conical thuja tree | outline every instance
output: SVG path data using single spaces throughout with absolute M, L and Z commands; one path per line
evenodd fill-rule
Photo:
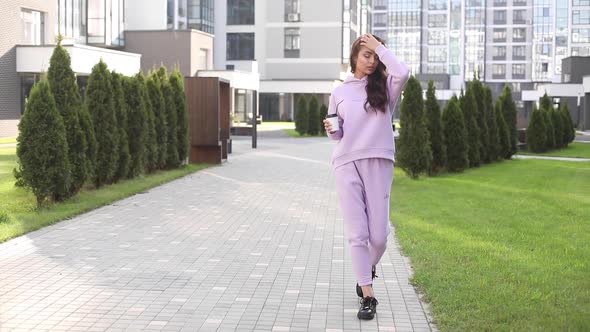
M 125 100 L 123 91 L 124 77 L 120 74 L 113 71 L 111 75 L 112 79 L 113 99 L 113 103 L 117 120 L 118 142 L 117 150 L 118 158 L 117 166 L 114 178 L 115 181 L 126 178 L 129 171 L 130 158 L 129 145 L 127 131 L 128 122 L 127 107 Z
M 180 165 L 180 161 L 178 153 L 178 144 L 177 121 L 177 112 L 172 87 L 169 80 L 169 76 L 166 67 L 161 66 L 158 71 L 161 84 L 161 89 L 164 99 L 164 107 L 166 118 L 167 133 L 166 152 L 166 168 L 176 168 Z
M 139 76 L 143 77 L 141 73 L 136 74 L 138 75 L 126 79 L 124 84 L 125 96 L 125 100 L 128 112 L 128 123 L 127 127 L 130 158 L 129 170 L 127 176 L 129 178 L 136 177 L 144 171 L 147 155 L 147 151 L 146 147 L 148 142 L 148 121 L 147 108 L 143 93 L 144 88 L 143 83 Z
M 446 166 L 446 146 L 445 146 L 441 112 L 439 103 L 436 97 L 434 84 L 433 81 L 429 81 L 425 105 L 426 111 L 427 124 L 430 140 L 432 152 L 432 162 L 429 171 L 431 175 L 436 173 Z
M 42 80 L 33 87 L 22 118 L 19 124 L 19 135 L 17 139 L 17 167 L 14 171 L 17 185 L 31 190 L 36 198 L 38 208 L 48 199 L 65 198 L 70 191 L 71 177 L 68 155 L 68 148 L 65 128 L 62 118 L 57 109 L 47 81 Z
M 468 87 L 461 102 L 461 109 L 464 117 L 468 140 L 468 157 L 470 166 L 473 167 L 479 166 L 481 161 L 480 156 L 480 145 L 481 147 L 479 128 L 478 123 L 476 118 L 477 114 L 477 104 L 474 97 L 472 88 Z
M 159 157 L 158 150 L 158 141 L 156 129 L 156 115 L 153 109 L 150 96 L 149 95 L 145 78 L 141 72 L 136 75 L 137 81 L 138 79 L 140 95 L 143 100 L 146 110 L 147 135 L 146 136 L 146 149 L 145 168 L 148 172 L 152 172 L 156 170 L 158 166 Z
M 545 93 L 543 97 L 540 100 L 540 109 L 542 113 L 545 124 L 546 132 L 546 136 L 545 149 L 548 150 L 555 148 L 556 144 L 555 131 L 551 114 L 553 110 L 553 104 L 550 97 Z
M 295 130 L 301 135 L 305 135 L 308 131 L 309 117 L 308 104 L 305 96 L 301 95 L 297 101 L 297 105 L 295 117 Z
M 412 76 L 408 81 L 404 93 L 404 97 L 401 104 L 400 127 L 400 135 L 398 141 L 398 149 L 396 159 L 398 164 L 408 175 L 411 179 L 417 179 L 421 173 L 426 172 L 429 168 L 432 160 L 432 156 L 424 108 L 424 101 L 422 95 L 422 89 L 418 80 Z
M 500 99 L 502 103 L 502 110 L 504 119 L 509 136 L 509 144 L 510 148 L 504 156 L 505 159 L 510 159 L 517 151 L 517 114 L 516 105 L 512 97 L 512 92 L 509 86 L 505 85 L 502 95 Z
M 477 124 L 478 124 L 480 147 L 480 161 L 488 163 L 491 159 L 487 156 L 490 136 L 487 121 L 486 115 L 487 111 L 484 87 L 483 86 L 479 79 L 474 77 L 474 80 L 470 83 L 472 87 L 473 93 L 477 106 L 475 114 Z
M 162 169 L 166 167 L 168 134 L 168 129 L 165 102 L 162 92 L 161 82 L 157 71 L 153 71 L 148 77 L 146 84 L 147 89 L 153 113 L 154 113 L 154 122 L 157 145 L 157 168 Z
M 550 113 L 551 116 L 554 129 L 555 144 L 556 148 L 560 148 L 564 147 L 567 143 L 563 141 L 564 124 L 562 116 L 559 110 L 557 109 L 552 109 Z
M 178 156 L 180 161 L 183 162 L 189 157 L 189 138 L 188 113 L 184 85 L 184 80 L 178 68 L 175 68 L 170 77 L 170 83 L 172 88 L 177 116 L 177 132 Z
M 542 113 L 543 111 L 538 109 L 534 107 L 529 124 L 526 130 L 526 142 L 528 150 L 537 153 L 542 152 L 546 150 L 546 135 L 547 133 L 545 125 L 544 117 Z
M 501 160 L 505 159 L 505 156 L 510 155 L 511 152 L 510 135 L 506 122 L 504 119 L 504 113 L 502 109 L 503 106 L 501 98 L 496 101 L 495 106 L 496 122 L 498 129 L 499 138 L 500 146 L 498 159 Z
M 491 90 L 489 86 L 484 86 L 484 96 L 486 108 L 486 120 L 488 129 L 489 139 L 489 143 L 487 147 L 487 153 L 486 155 L 490 162 L 496 161 L 498 158 L 500 147 L 499 132 L 496 120 L 496 115 Z
M 105 184 L 111 183 L 114 177 L 117 168 L 118 154 L 118 129 L 115 112 L 113 105 L 113 98 L 111 80 L 111 76 L 106 64 L 101 60 L 98 64 L 93 67 L 92 72 L 88 79 L 88 86 L 86 92 L 86 104 L 91 115 L 97 142 L 97 155 L 94 182 L 97 188 Z
M 61 44 L 61 35 L 51 57 L 47 77 L 55 102 L 56 108 L 63 120 L 66 132 L 66 137 L 68 144 L 68 160 L 71 171 L 71 180 L 70 189 L 65 197 L 57 197 L 58 201 L 67 197 L 75 195 L 83 186 L 88 176 L 87 150 L 88 146 L 86 136 L 80 123 L 80 118 L 82 110 L 82 105 L 75 74 L 71 68 L 71 60 L 67 51 Z
M 97 154 L 98 150 L 98 145 L 91 116 L 86 103 L 82 103 L 82 108 L 80 114 L 80 125 L 85 135 L 86 140 L 87 144 L 86 157 L 86 161 L 87 179 L 93 181 L 95 177 L 96 171 Z
M 467 134 L 464 121 L 463 114 L 459 107 L 457 98 L 455 96 L 447 103 L 442 117 L 444 132 L 444 136 L 447 155 L 447 168 L 449 172 L 461 172 L 469 167 L 468 153 Z
M 318 134 L 320 130 L 320 123 L 319 104 L 318 100 L 316 96 L 312 96 L 309 103 L 309 108 L 308 127 L 308 131 L 307 131 L 310 135 L 314 136 L 318 135 Z
M 565 145 L 572 142 L 575 138 L 575 127 L 572 120 L 568 105 L 564 102 L 565 103 L 562 103 L 560 107 L 560 111 L 564 125 L 565 131 L 564 129 L 563 137 L 563 141 Z

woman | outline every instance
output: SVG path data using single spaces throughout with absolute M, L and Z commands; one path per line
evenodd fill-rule
M 357 315 L 358 319 L 373 319 L 376 312 L 377 301 L 372 288 L 372 281 L 375 276 L 375 268 L 386 249 L 387 236 L 390 232 L 389 213 L 389 195 L 393 178 L 394 158 L 394 138 L 392 126 L 392 111 L 409 77 L 409 71 L 406 65 L 402 63 L 385 47 L 380 39 L 370 34 L 364 34 L 353 43 L 350 58 L 351 69 L 353 76 L 348 77 L 341 86 L 335 88 L 331 94 L 328 113 L 337 115 L 339 130 L 333 131 L 329 121 L 324 119 L 324 125 L 329 137 L 338 141 L 332 157 L 337 191 L 344 220 L 347 236 L 351 249 L 352 266 L 357 280 L 357 295 L 361 298 L 359 311 Z

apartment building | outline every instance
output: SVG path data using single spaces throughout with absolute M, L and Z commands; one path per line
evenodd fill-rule
M 62 43 L 70 53 L 72 64 L 72 69 L 76 72 L 82 92 L 93 66 L 101 59 L 106 62 L 110 69 L 129 75 L 136 73 L 140 66 L 140 55 L 122 51 L 125 44 L 124 24 L 125 0 L 59 0 L 53 1 L 7 0 L 0 3 L 3 18 L 0 22 L 0 84 L 0 137 L 13 137 L 18 135 L 18 123 L 24 111 L 26 100 L 34 83 L 39 80 L 42 74 L 47 72 L 51 55 L 55 46 L 55 37 L 59 34 L 65 38 Z
M 257 71 L 260 75 L 259 112 L 265 121 L 290 120 L 294 119 L 295 104 L 298 97 L 302 95 L 316 95 L 322 103 L 327 103 L 329 95 L 334 87 L 339 84 L 346 74 L 351 43 L 362 33 L 370 31 L 371 27 L 372 13 L 371 1 L 364 0 L 324 1 L 289 0 L 228 0 L 216 2 L 215 21 L 214 63 L 217 70 L 231 70 L 247 72 Z M 255 98 L 246 94 L 238 98 L 249 100 Z

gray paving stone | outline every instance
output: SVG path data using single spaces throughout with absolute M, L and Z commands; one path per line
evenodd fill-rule
M 249 139 L 235 138 L 229 161 L 220 167 L 213 167 L 60 223 L 39 230 L 0 245 L 0 278 L 3 284 L 0 293 L 0 326 L 10 329 L 39 330 L 102 330 L 227 331 L 369 331 L 436 330 L 409 280 L 412 275 L 408 259 L 402 256 L 393 233 L 386 253 L 377 269 L 379 276 L 374 287 L 380 303 L 377 319 L 371 322 L 359 322 L 356 316 L 358 304 L 343 223 L 339 210 L 329 158 L 333 144 L 324 138 L 300 139 L 263 137 L 256 151 L 249 148 Z

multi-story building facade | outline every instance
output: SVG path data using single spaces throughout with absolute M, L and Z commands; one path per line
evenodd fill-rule
M 214 8 L 215 0 L 126 0 L 126 43 L 125 50 L 142 54 L 141 69 L 146 72 L 162 64 L 171 69 L 177 65 L 184 76 L 196 76 L 198 71 L 213 69 Z
M 239 71 L 256 71 L 260 73 L 259 112 L 265 120 L 292 120 L 294 116 L 294 106 L 298 96 L 304 94 L 314 94 L 320 98 L 320 102 L 327 103 L 329 94 L 346 73 L 351 44 L 361 32 L 369 31 L 372 14 L 371 2 L 366 0 L 322 1 L 278 0 L 227 0 L 217 2 L 215 13 L 215 66 L 217 70 L 232 69 Z M 242 98 L 253 98 L 247 95 Z
M 373 28 L 376 33 L 387 38 L 389 45 L 398 56 L 409 65 L 414 75 L 420 76 L 425 83 L 429 79 L 434 79 L 439 89 L 454 91 L 461 89 L 476 73 L 492 87 L 495 95 L 500 93 L 506 83 L 512 84 L 516 101 L 520 100 L 520 91 L 535 88 L 539 84 L 549 82 L 559 82 L 561 73 L 561 59 L 570 56 L 590 56 L 590 0 L 389 0 L 373 2 L 379 3 L 379 10 L 374 11 Z M 384 13 L 387 13 L 387 26 L 383 27 Z
M 0 2 L 2 13 L 0 43 L 0 137 L 12 137 L 18 134 L 17 126 L 24 111 L 26 100 L 33 85 L 48 70 L 49 62 L 55 43 L 55 37 L 59 34 L 65 38 L 62 43 L 70 54 L 73 69 L 77 75 L 82 91 L 93 66 L 101 59 L 106 62 L 110 69 L 129 75 L 139 71 L 140 55 L 121 51 L 125 44 L 124 23 L 124 0 L 90 0 L 68 1 L 62 0 L 46 1 L 12 0 Z

